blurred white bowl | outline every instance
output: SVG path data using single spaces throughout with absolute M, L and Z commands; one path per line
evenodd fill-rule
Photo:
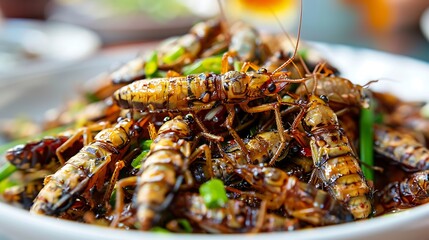
M 19 19 L 8 19 L 0 24 L 0 73 L 3 78 L 21 72 L 39 71 L 53 69 L 57 69 L 62 66 L 66 66 L 91 55 L 100 47 L 101 43 L 99 37 L 93 32 L 84 28 L 69 24 L 50 21 L 43 21 Z

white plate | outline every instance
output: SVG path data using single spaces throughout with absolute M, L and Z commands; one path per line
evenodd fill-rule
M 22 72 L 37 71 L 53 69 L 57 69 L 70 63 L 88 56 L 94 53 L 99 47 L 101 43 L 97 35 L 93 32 L 84 28 L 68 24 L 50 21 L 42 22 L 42 21 L 18 19 L 10 19 L 0 23 L 0 74 L 4 77 Z
M 339 68 L 343 75 L 354 81 L 362 83 L 376 79 L 381 79 L 378 83 L 371 85 L 371 88 L 385 89 L 397 94 L 404 99 L 419 100 L 429 100 L 429 96 L 426 92 L 428 88 L 429 64 L 421 62 L 408 58 L 370 50 L 352 48 L 344 46 L 320 44 L 315 44 L 332 63 Z M 292 232 L 245 235 L 222 235 L 223 239 L 265 239 L 277 240 L 292 239 L 357 239 L 373 240 L 382 238 L 391 240 L 400 239 L 427 239 L 427 230 L 429 226 L 429 204 L 414 208 L 398 214 L 345 224 Z M 136 231 L 124 231 L 88 225 L 41 216 L 33 216 L 22 210 L 0 203 L 0 233 L 8 239 L 116 239 L 216 239 L 220 236 L 212 235 L 186 235 L 172 234 L 166 235 L 140 232 Z M 10 111 L 31 105 L 35 110 L 44 111 L 38 104 L 39 99 L 34 97 L 35 93 L 25 92 L 25 100 L 0 105 L 0 111 Z M 55 81 L 57 77 L 66 75 L 71 73 L 62 71 L 53 72 L 46 82 Z M 87 72 L 104 71 L 106 66 L 94 64 L 94 68 Z M 45 83 L 46 91 L 53 91 L 57 85 L 51 85 Z M 0 97 L 11 90 L 0 87 Z M 15 88 L 19 93 L 23 89 Z M 49 89 L 50 85 L 53 89 Z

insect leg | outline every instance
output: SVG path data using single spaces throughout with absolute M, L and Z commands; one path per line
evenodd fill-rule
M 178 77 L 182 76 L 181 74 L 173 70 L 168 70 L 166 76 L 167 78 L 174 77 Z
M 230 57 L 234 57 L 238 54 L 237 53 L 232 51 L 227 51 L 229 52 L 225 52 L 222 57 L 221 64 L 221 74 L 223 74 L 227 72 L 228 72 L 229 68 L 229 63 L 228 58 Z
M 124 161 L 119 161 L 115 163 L 115 168 L 113 173 L 109 182 L 109 186 L 105 193 L 104 197 L 103 198 L 103 203 L 107 203 L 109 200 L 113 191 L 116 182 L 117 182 L 120 170 L 122 170 L 122 169 L 125 165 Z
M 250 164 L 252 161 L 250 158 L 250 154 L 243 141 L 233 127 L 232 128 L 234 118 L 235 116 L 235 112 L 234 105 L 232 104 L 227 104 L 225 105 L 228 113 L 228 115 L 226 119 L 225 124 L 229 132 L 239 146 L 242 152 L 245 154 L 247 162 Z
M 260 232 L 263 226 L 265 219 L 265 217 L 267 213 L 267 202 L 266 200 L 262 200 L 259 210 L 257 219 L 255 225 L 249 232 L 251 233 L 255 233 Z
M 210 170 L 209 172 L 210 174 L 210 178 L 213 178 L 213 172 L 211 154 L 211 150 L 209 146 L 205 144 L 200 146 L 196 149 L 194 151 L 189 157 L 188 160 L 188 165 L 189 165 L 193 162 L 204 152 L 206 160 L 206 163 Z
M 279 105 L 276 101 L 276 103 L 263 104 L 258 106 L 250 107 L 247 104 L 247 102 L 240 104 L 240 106 L 245 112 L 252 113 L 256 113 L 274 110 L 275 114 L 277 129 L 280 135 L 281 144 L 274 155 L 271 159 L 269 163 L 270 165 L 274 164 L 274 163 L 280 155 L 286 146 L 287 142 L 286 143 L 285 133 L 279 109 Z
M 198 142 L 197 139 L 202 136 L 211 141 L 214 141 L 222 156 L 225 160 L 231 163 L 233 163 L 232 159 L 226 154 L 224 152 L 221 145 L 219 144 L 225 139 L 221 136 L 214 135 L 209 133 L 207 128 L 204 125 L 200 119 L 196 116 L 195 115 L 194 119 L 197 124 L 201 129 L 204 132 L 199 133 L 195 138 L 194 144 L 191 149 L 195 149 L 195 144 L 199 143 Z M 210 169 L 213 169 L 211 168 L 212 164 L 210 160 L 210 162 Z M 210 174 L 212 175 L 212 173 L 210 170 Z
M 151 140 L 154 140 L 156 138 L 157 134 L 155 127 L 153 123 L 149 123 L 148 128 L 149 136 Z
M 115 210 L 113 214 L 113 219 L 110 225 L 110 227 L 116 227 L 120 221 L 120 217 L 123 210 L 124 204 L 124 195 L 123 188 L 124 188 L 128 186 L 135 186 L 137 182 L 137 176 L 133 176 L 123 179 L 121 179 L 116 185 L 116 193 Z
M 66 162 L 64 156 L 62 155 L 64 151 L 65 151 L 70 147 L 72 146 L 74 142 L 78 141 L 81 137 L 83 133 L 81 129 L 80 131 L 77 132 L 65 142 L 59 147 L 56 150 L 56 154 L 59 161 L 62 167 Z
M 56 153 L 58 159 L 61 165 L 64 165 L 66 161 L 63 155 L 63 151 L 64 152 L 83 136 L 83 142 L 84 146 L 88 145 L 92 140 L 92 132 L 95 131 L 99 131 L 107 127 L 110 124 L 107 122 L 101 122 L 96 124 L 86 127 L 83 128 L 78 131 L 59 147 L 57 148 Z
M 257 65 L 251 62 L 245 62 L 242 67 L 240 71 L 243 72 L 248 72 L 246 71 L 250 68 L 256 71 L 260 69 L 261 68 Z

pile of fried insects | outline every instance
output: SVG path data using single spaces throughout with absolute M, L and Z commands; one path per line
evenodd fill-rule
M 340 72 L 312 48 L 280 35 L 262 35 L 251 26 L 241 22 L 233 23 L 227 32 L 219 20 L 212 19 L 194 25 L 187 34 L 165 40 L 152 51 L 142 53 L 119 68 L 90 80 L 78 101 L 80 109 L 71 104 L 59 108 L 46 119 L 42 130 L 49 134 L 8 148 L 0 174 L 3 201 L 28 209 L 30 213 L 126 230 L 163 231 L 186 233 L 236 233 L 290 231 L 356 221 L 399 211 L 428 202 L 428 182 L 429 154 L 425 141 L 429 136 L 429 120 L 424 117 L 421 104 L 403 101 L 391 94 L 373 91 L 340 76 Z

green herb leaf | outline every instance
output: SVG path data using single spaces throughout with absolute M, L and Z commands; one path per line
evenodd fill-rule
M 221 68 L 222 56 L 211 56 L 213 57 L 209 57 L 199 60 L 195 61 L 194 63 L 183 67 L 182 71 L 184 75 L 196 74 L 201 73 L 212 72 L 218 74 L 221 72 Z
M 112 192 L 112 193 L 110 197 L 109 202 L 113 209 L 115 208 L 116 204 L 116 192 L 117 194 L 116 187 Z
M 153 140 L 146 140 L 142 142 L 140 146 L 141 146 L 142 150 L 149 150 L 150 148 L 151 143 L 152 145 Z
M 94 93 L 88 92 L 85 93 L 85 98 L 89 103 L 93 103 L 96 102 L 101 101 L 101 99 L 97 97 Z
M 244 63 L 240 61 L 234 61 L 234 70 L 236 71 L 240 71 Z
M 17 170 L 16 166 L 8 162 L 5 163 L 5 164 L 1 166 L 0 171 L 0 181 L 2 181 L 7 178 L 13 173 Z
M 179 219 L 177 220 L 179 224 L 186 233 L 192 233 L 193 229 L 191 225 L 187 219 Z
M 146 140 L 142 142 L 141 142 L 140 146 L 142 150 L 142 152 L 131 162 L 132 167 L 139 169 L 141 166 L 143 159 L 145 159 L 149 151 L 151 143 L 152 144 L 153 141 L 151 140 Z
M 3 194 L 4 191 L 9 188 L 15 186 L 19 185 L 20 184 L 16 181 L 14 181 L 10 179 L 5 179 L 1 181 L 0 182 L 0 194 Z
M 146 58 L 145 67 L 144 65 L 145 73 L 147 78 L 153 78 L 158 69 L 158 55 L 157 51 L 154 51 L 150 53 Z
M 156 226 L 150 229 L 151 232 L 162 233 L 171 233 L 170 231 L 162 227 Z
M 209 208 L 217 208 L 222 207 L 227 203 L 228 199 L 224 185 L 222 181 L 218 179 L 211 179 L 200 186 L 199 190 L 200 194 L 203 198 L 205 205 Z
M 310 49 L 300 49 L 297 51 L 297 55 L 302 57 L 303 60 L 306 60 L 308 58 L 309 50 Z
M 373 128 L 375 120 L 374 106 L 370 101 L 370 107 L 366 109 L 361 109 L 360 120 L 360 158 L 362 162 L 362 170 L 366 179 L 373 181 L 374 179 L 374 172 L 372 168 L 374 161 L 373 145 L 374 141 L 373 136 L 374 132 Z
M 11 179 L 5 179 L 5 180 L 0 182 L 0 194 L 3 194 L 5 191 L 6 190 L 12 187 L 17 186 L 18 186 L 18 183 L 15 182 L 10 180 Z
M 176 46 L 162 58 L 162 62 L 166 64 L 172 64 L 182 56 L 183 56 L 185 52 L 185 48 L 181 46 Z
M 150 150 L 143 150 L 141 154 L 140 152 L 140 156 L 139 154 L 132 162 L 131 165 L 133 168 L 140 169 L 141 167 L 141 166 L 143 159 L 145 159 L 149 151 Z

